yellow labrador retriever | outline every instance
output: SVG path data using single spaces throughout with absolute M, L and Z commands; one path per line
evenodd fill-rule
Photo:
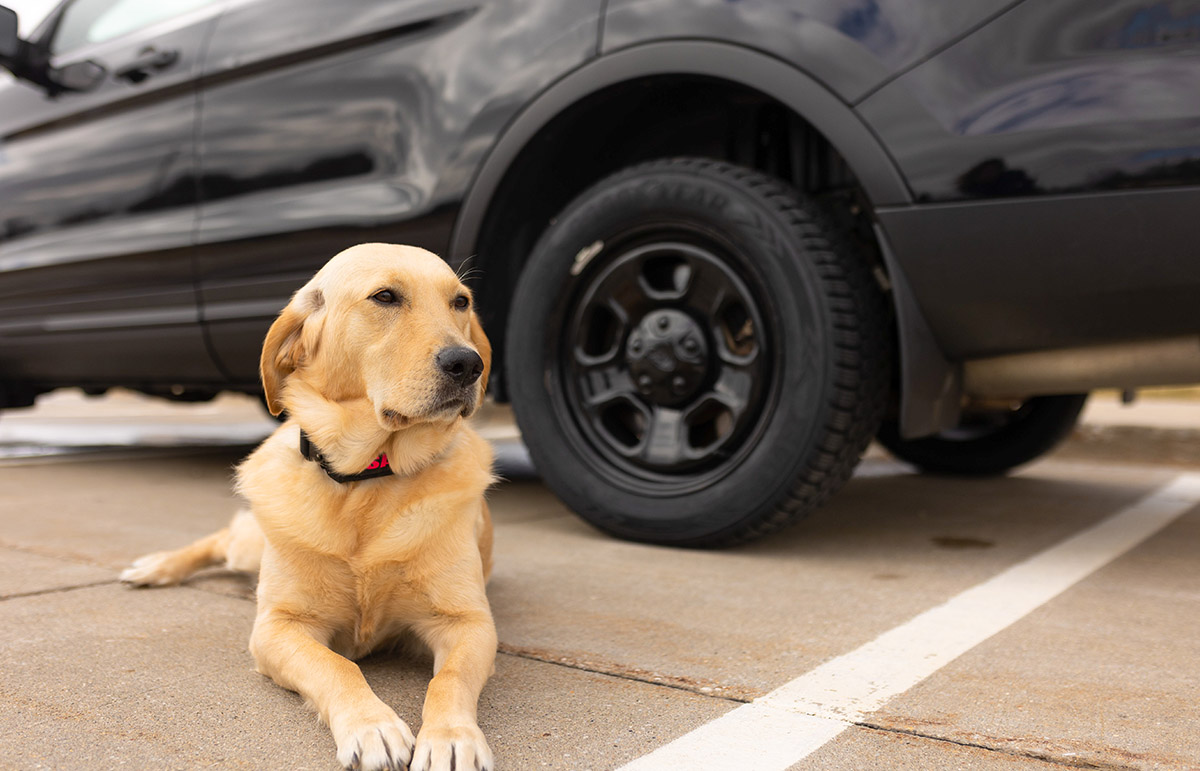
M 491 350 L 473 311 L 470 292 L 439 257 L 415 247 L 365 243 L 339 253 L 298 291 L 270 329 L 262 352 L 261 373 L 269 410 L 289 417 L 237 470 L 237 489 L 250 505 L 226 529 L 182 549 L 142 557 L 121 578 L 135 585 L 164 585 L 181 581 L 200 568 L 223 563 L 235 569 L 260 570 L 256 618 L 249 646 L 260 672 L 303 696 L 332 730 L 340 763 L 351 769 L 491 770 L 493 756 L 476 722 L 477 697 L 493 669 L 497 639 L 484 585 L 491 568 L 492 527 L 483 494 L 492 481 L 490 446 L 464 423 L 484 398 Z M 373 693 L 354 660 L 392 641 L 409 632 L 433 650 L 434 668 L 416 738 L 396 712 Z

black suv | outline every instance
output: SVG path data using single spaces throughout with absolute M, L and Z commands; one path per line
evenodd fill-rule
M 66 0 L 22 41 L 13 11 L 0 11 L 0 62 L 17 77 L 0 85 L 0 406 L 27 406 L 37 393 L 68 384 L 99 392 L 115 384 L 182 399 L 203 399 L 223 389 L 256 392 L 258 347 L 269 322 L 294 289 L 332 254 L 358 241 L 408 242 L 437 251 L 472 277 L 498 357 L 495 397 L 510 401 L 543 477 L 580 515 L 609 532 L 638 540 L 695 545 L 728 544 L 777 529 L 822 502 L 846 480 L 872 436 L 924 470 L 996 474 L 1045 452 L 1072 427 L 1089 389 L 1200 381 L 1200 3 L 1192 0 L 352 0 Z

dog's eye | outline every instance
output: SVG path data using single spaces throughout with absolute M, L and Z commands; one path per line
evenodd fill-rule
M 460 310 L 465 310 L 470 307 L 470 298 L 465 295 L 460 295 L 455 298 L 453 304 L 455 309 Z
M 384 289 L 377 292 L 371 296 L 371 299 L 381 304 L 393 304 L 399 301 L 397 297 L 391 290 Z

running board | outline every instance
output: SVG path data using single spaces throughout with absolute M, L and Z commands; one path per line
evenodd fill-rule
M 1022 398 L 1032 396 L 1083 393 L 1100 388 L 1132 389 L 1154 386 L 1188 385 L 1200 383 L 1200 336 L 1191 336 L 1161 340 L 1015 354 L 966 361 L 963 365 L 963 391 L 969 396 L 979 398 Z

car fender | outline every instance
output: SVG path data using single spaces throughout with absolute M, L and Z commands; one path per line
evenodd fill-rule
M 694 75 L 718 78 L 753 88 L 785 104 L 820 130 L 853 169 L 874 206 L 910 204 L 908 189 L 889 155 L 854 110 L 814 78 L 792 65 L 748 48 L 709 41 L 669 41 L 634 46 L 589 61 L 541 92 L 517 115 L 501 135 L 481 165 L 462 204 L 451 241 L 450 256 L 453 262 L 474 253 L 486 213 L 498 186 L 522 149 L 552 120 L 574 104 L 601 89 L 650 75 Z
M 907 186 L 885 149 L 852 108 L 806 72 L 770 56 L 743 47 L 707 41 L 673 41 L 646 44 L 623 49 L 586 63 L 543 91 L 514 118 L 486 156 L 465 197 L 452 236 L 449 257 L 453 265 L 478 252 L 478 240 L 490 204 L 505 175 L 524 148 L 558 115 L 600 89 L 648 76 L 673 74 L 710 76 L 754 88 L 789 107 L 820 131 L 849 164 L 873 206 L 904 206 L 912 203 Z M 892 282 L 893 302 L 908 311 L 897 314 L 902 364 L 902 413 L 907 434 L 932 433 L 948 420 L 951 395 L 942 385 L 953 380 L 952 368 L 946 363 L 903 278 Z M 887 259 L 889 270 L 901 269 L 894 256 Z M 924 400 L 936 395 L 939 401 L 930 407 Z

